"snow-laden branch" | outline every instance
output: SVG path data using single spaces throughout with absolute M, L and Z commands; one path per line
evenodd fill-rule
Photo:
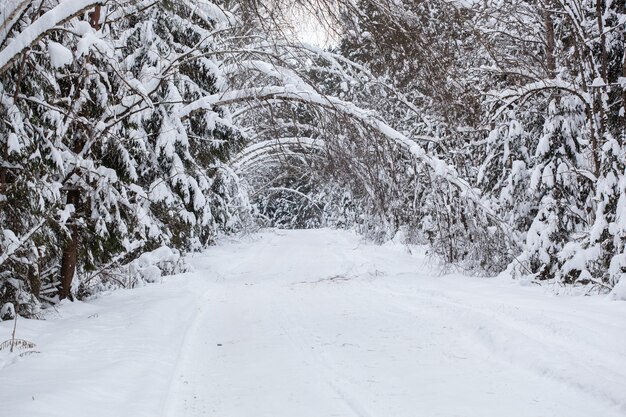
M 290 166 L 294 166 L 296 161 L 298 161 L 304 166 L 308 165 L 311 158 L 311 154 L 305 156 L 302 152 L 298 152 L 285 147 L 280 153 L 268 153 L 266 152 L 258 154 L 255 158 L 249 160 L 246 164 L 240 165 L 238 169 L 235 171 L 236 175 L 243 178 L 247 176 L 248 173 L 252 172 L 256 172 L 260 169 L 266 168 L 273 165 L 284 165 L 288 162 Z
M 212 95 L 201 98 L 181 108 L 178 116 L 185 117 L 197 110 L 206 109 L 257 100 L 296 102 L 320 107 L 343 114 L 380 133 L 393 143 L 400 145 L 419 161 L 430 167 L 438 177 L 442 178 L 452 185 L 460 189 L 465 196 L 482 205 L 480 199 L 480 191 L 474 188 L 465 180 L 460 178 L 455 168 L 442 160 L 427 154 L 423 147 L 407 136 L 399 132 L 377 117 L 375 113 L 361 108 L 352 103 L 344 101 L 335 97 L 322 95 L 309 90 L 303 91 L 293 86 L 270 86 L 237 90 Z M 491 210 L 484 208 L 491 214 Z
M 240 74 L 242 69 L 256 71 L 269 77 L 273 77 L 281 81 L 282 84 L 296 86 L 301 89 L 315 91 L 309 83 L 305 82 L 299 74 L 294 70 L 281 65 L 260 60 L 249 59 L 251 60 L 242 60 L 234 63 L 221 66 L 220 69 L 224 75 Z
M 105 0 L 65 0 L 44 14 L 16 36 L 9 41 L 7 46 L 0 51 L 0 74 L 7 70 L 13 61 L 25 50 L 29 48 L 39 40 L 47 33 L 59 25 L 95 6 L 103 3 Z
M 424 116 L 422 112 L 402 93 L 389 84 L 380 80 L 367 68 L 342 56 L 313 45 L 303 44 L 286 44 L 280 46 L 289 50 L 294 50 L 303 53 L 301 60 L 305 62 L 310 60 L 314 62 L 323 59 L 329 67 L 322 66 L 306 63 L 306 69 L 335 75 L 351 84 L 367 83 L 381 87 L 392 93 L 397 101 L 411 111 L 415 116 L 420 118 L 430 129 L 431 124 Z M 317 91 L 308 81 L 304 81 L 302 75 L 293 69 L 263 61 L 251 60 L 227 65 L 221 68 L 225 74 L 234 73 L 243 68 L 250 70 L 255 70 L 268 76 L 277 78 L 282 85 L 294 84 L 304 89 Z M 256 49 L 237 51 L 241 52 L 268 55 L 267 51 L 262 51 L 262 45 L 256 45 Z M 424 100 L 425 96 L 414 90 L 411 95 L 417 95 Z M 433 137 L 425 140 L 433 141 Z M 357 75 L 351 73 L 356 71 Z
M 24 235 L 19 239 L 8 230 L 4 230 L 5 238 L 11 241 L 8 245 L 4 253 L 0 254 L 0 266 L 6 262 L 17 250 L 27 243 L 28 243 L 32 236 L 42 227 L 46 220 L 47 219 L 43 219 L 36 225 L 32 228 Z
M 323 212 L 323 210 L 316 201 L 306 194 L 301 192 L 298 190 L 292 188 L 282 187 L 271 187 L 266 190 L 270 192 L 275 192 L 279 193 L 283 192 L 294 194 L 308 201 L 316 208 L 321 212 Z
M 592 97 L 587 93 L 581 92 L 579 86 L 561 79 L 543 79 L 526 84 L 519 87 L 506 89 L 493 94 L 497 100 L 505 101 L 507 106 L 520 99 L 528 95 L 547 90 L 559 90 L 568 92 L 579 97 L 585 103 L 590 105 L 593 101 Z
M 22 1 L 11 3 L 13 2 L 6 2 L 0 10 L 0 45 L 3 44 L 6 37 L 10 32 L 12 27 L 19 19 L 23 12 L 27 9 L 31 2 L 31 0 L 20 0 Z
M 324 140 L 304 137 L 290 137 L 286 138 L 279 138 L 255 143 L 242 150 L 239 154 L 235 156 L 231 165 L 236 172 L 243 166 L 259 157 L 259 156 L 275 150 L 295 146 L 304 148 L 323 149 L 325 144 Z
M 593 105 L 593 99 L 589 93 L 583 91 L 576 85 L 561 79 L 545 79 L 536 81 L 515 88 L 503 89 L 505 90 L 489 93 L 494 97 L 490 100 L 500 105 L 493 111 L 492 121 L 496 119 L 503 113 L 509 109 L 511 105 L 535 94 L 547 91 L 552 91 L 557 90 L 566 92 L 576 96 L 590 109 Z

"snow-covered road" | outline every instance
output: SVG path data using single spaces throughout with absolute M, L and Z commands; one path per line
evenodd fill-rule
M 118 416 L 313 417 L 492 416 L 599 417 L 626 416 L 626 304 L 601 297 L 556 297 L 537 287 L 523 287 L 511 280 L 440 276 L 421 254 L 410 255 L 401 245 L 371 246 L 348 232 L 320 231 L 272 231 L 220 245 L 190 260 L 196 271 L 141 289 L 117 292 L 89 302 L 62 306 L 58 320 L 18 322 L 18 334 L 37 343 L 40 354 L 0 362 L 0 414 L 10 416 Z M 0 323 L 0 339 L 6 339 L 10 323 Z

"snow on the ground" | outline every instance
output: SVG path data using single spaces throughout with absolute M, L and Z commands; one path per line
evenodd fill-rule
M 557 297 L 537 287 L 526 287 L 505 279 L 439 276 L 424 256 L 393 244 L 380 247 L 367 244 L 348 232 L 323 230 L 315 231 L 270 231 L 237 241 L 226 242 L 190 259 L 196 270 L 140 289 L 113 292 L 88 302 L 64 304 L 45 321 L 18 320 L 17 336 L 35 342 L 40 353 L 22 357 L 0 352 L 0 414 L 33 417 L 115 416 L 318 417 L 343 416 L 388 417 L 431 416 L 609 417 L 626 415 L 626 303 L 605 297 Z M 0 322 L 0 342 L 10 336 L 12 322 Z

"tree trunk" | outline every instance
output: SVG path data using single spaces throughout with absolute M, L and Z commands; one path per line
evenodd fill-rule
M 64 299 L 70 296 L 71 285 L 75 274 L 78 257 L 78 250 L 79 242 L 78 227 L 76 218 L 74 218 L 70 227 L 71 235 L 70 240 L 65 247 L 61 262 L 61 289 L 59 293 L 60 299 Z M 69 190 L 66 203 L 74 205 L 75 210 L 78 210 L 78 204 L 80 200 L 80 190 Z
M 81 199 L 81 194 L 79 189 L 75 188 L 68 191 L 67 198 L 67 204 L 73 204 L 75 211 L 73 218 L 70 225 L 70 239 L 64 249 L 61 264 L 61 289 L 59 293 L 60 300 L 71 296 L 71 288 L 77 265 L 78 260 L 79 240 L 78 216 L 79 206 Z M 96 5 L 94 10 L 89 15 L 89 22 L 92 28 L 99 31 L 100 27 L 101 5 Z M 75 137 L 73 149 L 74 154 L 79 154 L 85 146 L 85 142 L 80 134 Z M 76 92 L 79 95 L 80 89 L 77 85 Z
M 552 14 L 549 10 L 545 9 L 543 11 L 544 22 L 546 34 L 546 47 L 545 51 L 546 55 L 546 63 L 548 75 L 549 78 L 552 79 L 556 78 L 556 70 L 555 47 L 555 43 L 554 22 L 552 16 Z
M 599 119 L 598 133 L 592 142 L 592 148 L 595 167 L 595 174 L 597 178 L 600 174 L 600 149 L 604 140 L 606 131 L 606 106 L 605 97 L 607 93 L 608 77 L 608 58 L 606 44 L 606 36 L 603 31 L 605 27 L 603 17 L 603 0 L 596 0 L 596 15 L 598 30 L 600 35 L 599 39 L 600 45 L 600 75 L 603 82 L 603 86 L 595 91 L 595 100 L 597 107 L 596 111 Z
M 28 279 L 31 293 L 38 299 L 40 298 L 41 286 L 40 271 L 38 267 L 39 266 L 29 265 L 28 270 Z
M 622 131 L 621 135 L 618 135 L 617 139 L 620 145 L 624 145 L 626 142 L 626 137 L 623 135 L 626 135 L 626 86 L 622 86 L 622 97 L 621 110 L 622 112 L 621 117 L 622 127 Z M 626 78 L 626 42 L 624 48 L 622 73 L 622 77 Z
M 91 27 L 95 29 L 95 30 L 99 30 L 100 28 L 101 7 L 100 5 L 96 5 L 93 12 L 89 13 L 90 23 Z

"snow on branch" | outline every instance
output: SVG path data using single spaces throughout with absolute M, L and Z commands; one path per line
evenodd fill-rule
M 14 253 L 23 246 L 28 243 L 32 236 L 42 227 L 46 220 L 47 219 L 43 219 L 36 225 L 20 238 L 16 236 L 8 229 L 4 230 L 4 234 L 6 239 L 10 242 L 7 247 L 4 253 L 0 254 L 0 265 L 4 264 Z
M 65 0 L 44 14 L 16 36 L 10 40 L 7 46 L 0 51 L 0 74 L 7 70 L 11 64 L 22 52 L 30 47 L 57 26 L 95 6 L 103 4 L 103 0 Z
M 237 176 L 244 177 L 251 172 L 255 172 L 259 168 L 266 168 L 271 165 L 284 165 L 287 158 L 291 158 L 289 164 L 293 165 L 297 159 L 302 165 L 308 165 L 307 161 L 311 159 L 309 154 L 305 159 L 304 153 L 293 151 L 285 147 L 280 153 L 259 153 L 256 157 L 251 159 L 245 164 L 240 165 L 238 169 L 234 171 Z
M 279 138 L 255 143 L 242 150 L 233 160 L 232 167 L 236 171 L 250 162 L 267 153 L 275 150 L 293 146 L 296 146 L 304 148 L 324 149 L 325 141 L 318 139 L 303 137 L 290 137 L 288 138 Z
M 584 104 L 590 108 L 593 104 L 593 100 L 590 94 L 586 92 L 581 92 L 579 87 L 571 83 L 561 79 L 546 79 L 532 82 L 519 87 L 506 89 L 493 93 L 493 101 L 502 103 L 494 113 L 496 118 L 510 107 L 514 103 L 524 99 L 529 96 L 550 90 L 558 90 L 567 92 L 580 98 Z
M 392 142 L 400 145 L 419 161 L 430 167 L 438 177 L 442 178 L 455 187 L 460 189 L 465 196 L 480 204 L 480 192 L 459 176 L 455 168 L 438 158 L 427 154 L 423 147 L 407 136 L 399 132 L 377 117 L 375 113 L 358 107 L 352 103 L 344 101 L 335 97 L 322 95 L 309 90 L 303 91 L 291 85 L 285 86 L 270 86 L 237 90 L 207 96 L 192 102 L 180 109 L 179 116 L 184 117 L 197 110 L 230 105 L 253 100 L 298 102 L 304 104 L 313 105 L 343 114 L 377 131 Z M 484 208 L 491 214 L 491 210 Z
M 2 8 L 0 8 L 0 46 L 4 43 L 6 36 L 10 33 L 13 26 L 20 18 L 31 3 L 31 0 L 13 1 L 6 1 Z
M 313 91 L 315 90 L 306 82 L 292 69 L 272 63 L 259 60 L 243 60 L 233 64 L 225 65 L 220 68 L 224 75 L 239 74 L 242 69 L 256 71 L 269 77 L 273 77 L 281 81 L 281 84 L 297 86 L 298 88 Z
M 290 193 L 298 196 L 310 202 L 315 208 L 321 212 L 323 212 L 323 208 L 319 206 L 318 202 L 316 201 L 308 195 L 298 190 L 293 188 L 283 187 L 270 187 L 266 191 L 277 193 Z

